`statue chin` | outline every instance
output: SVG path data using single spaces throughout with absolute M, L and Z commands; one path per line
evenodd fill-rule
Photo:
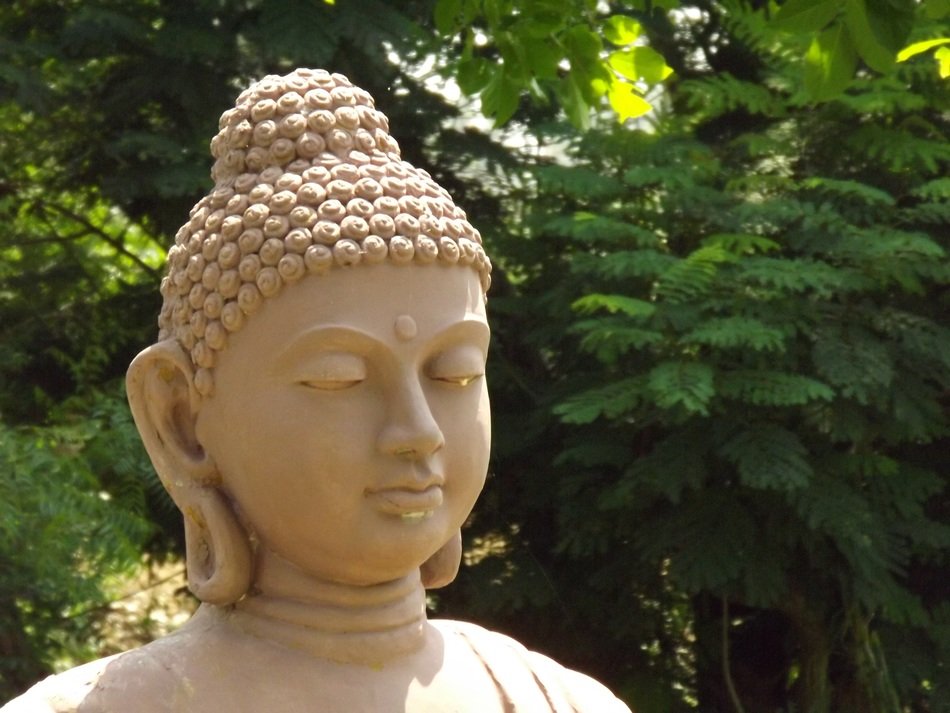
M 489 341 L 485 302 L 491 269 L 479 235 L 445 190 L 404 160 L 370 96 L 340 75 L 299 69 L 286 77 L 267 77 L 242 93 L 213 142 L 215 189 L 196 205 L 169 253 L 158 342 L 141 352 L 129 367 L 127 387 L 131 411 L 156 471 L 185 518 L 189 586 L 203 604 L 179 631 L 135 650 L 84 665 L 43 681 L 2 708 L 3 713 L 131 712 L 446 711 L 481 713 L 564 711 L 630 712 L 607 688 L 502 635 L 465 622 L 427 619 L 425 590 L 451 584 L 462 560 L 461 530 L 484 484 L 490 449 L 490 409 L 484 373 Z

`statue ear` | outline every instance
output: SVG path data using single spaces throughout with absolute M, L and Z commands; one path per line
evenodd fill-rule
M 182 487 L 212 483 L 217 475 L 214 465 L 196 438 L 195 428 L 200 398 L 194 384 L 194 368 L 190 359 L 176 340 L 168 339 L 153 345 L 138 354 L 130 365 L 126 380 L 127 394 L 133 417 L 150 458 L 163 483 L 177 503 Z
M 176 340 L 165 340 L 146 349 L 136 356 L 127 373 L 127 394 L 134 420 L 154 466 L 165 487 L 184 516 L 188 578 L 190 588 L 200 600 L 217 605 L 231 605 L 247 592 L 252 578 L 252 554 L 248 537 L 240 525 L 226 496 L 219 488 L 220 476 L 213 460 L 205 451 L 196 436 L 196 422 L 201 399 L 194 385 L 194 369 L 189 357 Z

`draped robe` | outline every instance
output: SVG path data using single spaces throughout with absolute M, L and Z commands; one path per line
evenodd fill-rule
M 347 666 L 334 672 L 332 663 L 309 660 L 318 669 L 310 678 L 337 678 L 325 700 L 310 697 L 303 704 L 287 692 L 293 681 L 307 681 L 308 669 L 288 670 L 284 676 L 269 674 L 254 681 L 254 666 L 233 668 L 234 659 L 243 657 L 243 648 L 215 638 L 213 630 L 202 638 L 200 628 L 175 634 L 133 651 L 96 661 L 45 679 L 1 709 L 0 713 L 252 713 L 320 713 L 332 711 L 401 713 L 629 713 L 629 709 L 598 682 L 526 648 L 511 638 L 476 625 L 452 620 L 435 620 L 428 622 L 443 647 L 446 663 L 421 688 L 417 683 L 377 703 L 368 702 L 364 689 L 372 688 L 374 677 L 385 675 L 387 666 Z M 434 700 L 424 695 L 426 686 L 439 687 Z M 202 695 L 208 687 L 215 688 L 217 699 Z M 351 703 L 340 699 L 348 692 L 355 697 Z M 281 648 L 258 640 L 255 645 L 267 647 Z M 269 660 L 261 660 L 260 668 L 268 671 Z M 206 669 L 197 676 L 189 675 L 196 668 Z M 306 653 L 295 658 L 306 662 Z

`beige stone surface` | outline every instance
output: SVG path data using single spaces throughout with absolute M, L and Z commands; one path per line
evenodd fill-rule
M 446 585 L 455 577 L 462 551 L 460 531 L 484 483 L 490 448 L 490 410 L 484 371 L 490 335 L 484 303 L 490 265 L 476 232 L 444 191 L 403 161 L 370 97 L 338 75 L 301 70 L 284 78 L 268 78 L 243 94 L 213 143 L 217 186 L 196 208 L 169 255 L 160 341 L 137 356 L 127 375 L 130 406 L 153 465 L 185 518 L 189 586 L 203 604 L 183 628 L 144 646 L 49 678 L 3 708 L 4 713 L 42 712 L 427 712 L 494 713 L 559 711 L 622 712 L 628 708 L 598 683 L 477 625 L 426 619 L 425 588 Z M 344 203 L 367 165 L 381 169 L 370 179 L 395 203 Z M 356 166 L 349 180 L 332 176 L 338 166 Z M 320 219 L 340 227 L 320 234 Z M 406 177 L 388 183 L 393 165 Z M 345 220 L 363 210 L 363 223 Z M 372 219 L 396 210 L 390 221 Z M 367 181 L 367 197 L 378 190 Z

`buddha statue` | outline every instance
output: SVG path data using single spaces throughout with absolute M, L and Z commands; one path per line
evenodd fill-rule
M 212 148 L 214 189 L 196 205 L 169 252 L 157 342 L 135 357 L 127 376 L 128 397 L 137 426 L 160 479 L 184 515 L 189 586 L 203 604 L 183 628 L 146 646 L 53 675 L 4 707 L 3 713 L 120 713 L 461 712 L 465 713 L 630 712 L 603 685 L 505 637 L 469 623 L 427 619 L 425 591 L 453 580 L 461 557 L 461 528 L 485 482 L 490 442 L 489 403 L 483 371 L 490 337 L 484 305 L 492 268 L 477 231 L 443 188 L 403 159 L 370 95 L 339 74 L 300 69 L 284 77 L 268 76 L 245 91 L 222 117 Z

